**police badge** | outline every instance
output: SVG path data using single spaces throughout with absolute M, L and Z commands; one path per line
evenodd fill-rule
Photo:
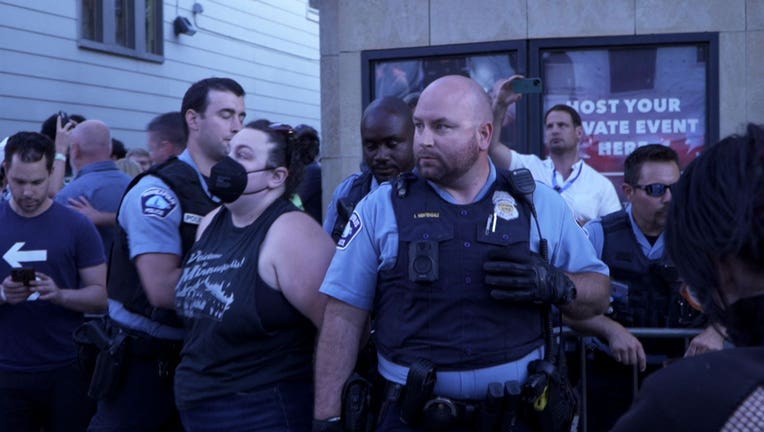
M 492 200 L 494 207 L 494 214 L 500 218 L 508 221 L 519 217 L 519 213 L 515 199 L 506 191 L 496 191 L 493 195 Z

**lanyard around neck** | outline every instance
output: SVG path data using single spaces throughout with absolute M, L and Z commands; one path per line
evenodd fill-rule
M 579 169 L 577 173 L 573 179 L 560 186 L 557 184 L 556 175 L 556 168 L 553 168 L 552 185 L 553 189 L 559 193 L 561 193 L 568 189 L 573 183 L 577 180 L 581 173 L 583 165 L 583 162 L 580 163 Z

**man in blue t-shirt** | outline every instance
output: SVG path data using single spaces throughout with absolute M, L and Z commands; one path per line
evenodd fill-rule
M 53 201 L 47 195 L 55 152 L 53 142 L 41 134 L 30 132 L 20 132 L 8 138 L 3 165 L 6 171 L 12 199 L 0 202 L 0 248 L 3 258 L 0 262 L 0 374 L 0 431 L 54 430 L 84 430 L 93 412 L 93 403 L 86 395 L 83 378 L 77 363 L 77 353 L 72 333 L 83 320 L 83 313 L 103 313 L 107 304 L 105 285 L 106 269 L 104 252 L 95 226 L 84 216 Z

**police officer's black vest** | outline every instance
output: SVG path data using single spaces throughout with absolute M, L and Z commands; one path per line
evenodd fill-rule
M 369 193 L 371 186 L 373 176 L 371 171 L 367 169 L 354 179 L 348 192 L 345 196 L 338 199 L 336 203 L 337 217 L 334 224 L 331 235 L 335 243 L 340 239 L 347 223 L 355 207 L 361 199 Z
M 218 205 L 209 198 L 200 182 L 198 173 L 188 164 L 173 157 L 164 163 L 152 168 L 133 179 L 123 196 L 146 175 L 156 176 L 166 183 L 178 197 L 182 218 L 180 229 L 183 258 L 187 253 L 193 244 L 200 219 Z M 108 280 L 107 284 L 109 297 L 122 303 L 127 310 L 166 325 L 182 327 L 182 323 L 178 318 L 174 311 L 153 307 L 149 302 L 140 281 L 136 267 L 130 257 L 129 245 L 126 232 L 118 222 L 115 239 L 110 258 Z
M 614 295 L 612 318 L 628 327 L 697 327 L 702 321 L 698 316 L 681 297 L 679 293 L 680 283 L 676 270 L 664 252 L 660 259 L 650 260 L 644 255 L 634 234 L 628 214 L 622 210 L 603 217 L 601 221 L 604 233 L 604 241 L 602 259 L 609 267 L 611 280 L 628 285 L 628 296 Z
M 466 205 L 454 205 L 442 200 L 426 181 L 411 174 L 412 180 L 404 186 L 400 179 L 393 189 L 391 197 L 396 218 L 399 238 L 397 261 L 391 269 L 379 272 L 375 303 L 375 339 L 379 352 L 387 359 L 406 366 L 421 358 L 430 360 L 441 370 L 467 370 L 506 363 L 518 359 L 543 343 L 542 315 L 539 307 L 532 305 L 506 305 L 493 300 L 484 284 L 483 264 L 492 249 L 507 248 L 519 257 L 527 257 L 530 253 L 530 211 L 521 198 L 510 196 L 509 172 L 500 171 L 495 184 L 480 201 Z M 494 198 L 504 196 L 500 205 L 494 204 Z M 402 187 L 408 188 L 408 194 L 399 193 Z M 495 229 L 492 216 L 497 213 Z

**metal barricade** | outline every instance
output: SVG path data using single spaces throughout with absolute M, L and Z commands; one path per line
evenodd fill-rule
M 567 327 L 563 327 L 562 334 L 563 347 L 572 337 L 580 352 L 580 381 L 581 383 L 579 429 L 582 432 L 587 432 L 587 358 L 586 345 L 583 338 L 590 337 L 581 334 Z M 626 328 L 632 335 L 639 339 L 684 339 L 685 352 L 688 347 L 691 339 L 703 331 L 703 329 L 675 328 Z M 639 389 L 639 371 L 637 365 L 632 365 L 632 402 Z

